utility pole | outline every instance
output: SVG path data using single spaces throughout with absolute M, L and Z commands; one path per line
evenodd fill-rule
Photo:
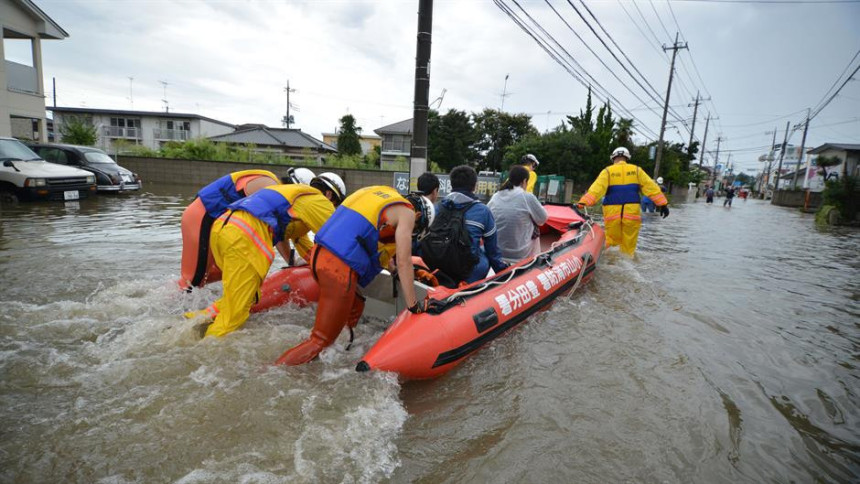
M 664 51 L 669 50 L 673 51 L 672 59 L 670 68 L 670 72 L 661 125 L 660 134 L 657 147 L 655 166 L 653 177 L 656 178 L 659 174 L 660 165 L 662 153 L 666 122 L 674 70 L 674 65 L 676 57 L 677 51 L 681 49 L 687 49 L 687 45 L 686 41 L 682 46 L 678 41 L 679 34 L 676 31 L 676 38 L 674 43 L 671 47 L 663 46 Z
M 775 139 L 777 132 L 777 128 L 776 126 L 772 132 L 767 132 L 764 134 L 773 134 L 772 144 L 768 156 L 767 170 L 766 175 L 766 179 L 764 182 L 764 189 L 761 191 L 763 200 L 766 196 L 766 193 L 768 188 L 771 174 L 772 167 L 772 163 L 774 159 L 774 154 L 776 146 L 775 143 Z
M 129 99 L 131 108 L 133 109 L 133 83 L 134 77 L 129 76 L 128 78 L 130 82 L 129 87 Z
M 719 158 L 719 154 L 721 142 L 725 139 L 721 136 L 717 136 L 717 148 L 715 156 L 714 166 L 712 174 L 711 187 L 713 187 L 715 183 L 717 167 Z
M 800 164 L 803 159 L 804 155 L 805 143 L 809 122 L 810 109 L 808 108 L 807 112 L 807 116 L 804 124 L 804 128 L 797 167 L 794 174 L 792 185 L 796 187 L 797 182 L 797 178 L 800 168 Z M 808 173 L 806 173 L 805 178 L 808 179 Z M 799 126 L 796 126 L 796 129 L 799 129 Z
M 779 185 L 782 163 L 786 149 L 789 129 L 790 125 L 790 121 L 788 121 L 786 125 L 784 141 L 783 141 L 776 175 L 775 188 L 775 192 L 779 190 Z
M 291 122 L 290 111 L 291 104 L 290 101 L 290 94 L 296 91 L 295 89 L 291 89 L 289 79 L 287 85 L 284 89 L 286 93 L 287 100 L 286 107 L 286 115 L 284 119 L 284 124 L 287 129 L 290 129 Z
M 164 104 L 166 114 L 167 113 L 169 113 L 169 105 L 166 93 L 166 90 L 169 83 L 166 81 L 157 81 L 163 85 L 163 97 L 162 101 Z
M 699 158 L 699 169 L 701 170 L 703 164 L 706 148 L 706 144 L 709 125 L 710 117 L 710 113 L 706 117 L 706 125 L 703 140 L 701 152 Z
M 431 50 L 433 0 L 419 0 L 415 77 L 413 135 L 411 146 L 410 179 L 416 179 L 427 170 L 428 121 L 429 101 L 429 85 Z
M 53 107 L 56 108 L 56 78 L 54 77 L 52 77 L 53 93 Z

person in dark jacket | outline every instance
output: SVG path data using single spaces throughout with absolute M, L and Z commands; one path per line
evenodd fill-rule
M 451 192 L 437 204 L 437 217 L 440 210 L 457 209 L 470 205 L 464 214 L 465 225 L 471 237 L 472 243 L 472 254 L 479 260 L 465 282 L 470 283 L 480 280 L 486 277 L 491 266 L 496 273 L 504 270 L 508 265 L 502 260 L 502 256 L 498 246 L 495 220 L 489 208 L 479 201 L 473 192 L 477 184 L 477 172 L 472 168 L 463 164 L 453 169 L 450 174 Z M 483 248 L 480 246 L 483 240 Z

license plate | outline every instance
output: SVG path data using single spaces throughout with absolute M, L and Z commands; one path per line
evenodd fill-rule
M 72 191 L 64 191 L 64 200 L 78 200 L 79 198 L 79 192 L 76 190 Z

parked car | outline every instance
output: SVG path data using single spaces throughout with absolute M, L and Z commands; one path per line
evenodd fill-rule
M 103 151 L 93 147 L 50 143 L 34 143 L 29 146 L 48 162 L 75 167 L 91 172 L 96 176 L 97 190 L 105 192 L 139 191 L 142 185 L 140 177 L 131 171 L 118 165 L 110 156 Z
M 78 200 L 96 192 L 95 176 L 90 172 L 68 166 L 62 166 L 46 162 L 25 145 L 16 139 L 0 137 L 0 201 L 35 200 Z

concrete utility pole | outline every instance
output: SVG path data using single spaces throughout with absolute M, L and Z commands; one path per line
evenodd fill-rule
M 706 149 L 706 144 L 709 124 L 710 118 L 710 113 L 706 117 L 706 125 L 703 140 L 702 147 L 699 158 L 699 169 L 701 170 L 703 163 L 705 153 Z
M 763 195 L 762 198 L 764 199 L 769 184 L 774 156 L 774 152 L 776 147 L 775 143 L 775 139 L 777 132 L 777 128 L 776 126 L 772 132 L 767 132 L 764 134 L 773 134 L 773 138 L 772 142 L 771 149 L 768 155 L 767 170 L 765 179 L 764 184 L 764 189 L 760 191 Z
M 807 134 L 809 122 L 810 109 L 808 107 L 806 120 L 805 120 L 799 156 L 797 167 L 795 171 L 793 181 L 792 183 L 795 188 L 797 184 L 797 178 L 800 168 L 800 164 L 804 156 L 805 142 Z M 808 173 L 806 173 L 805 178 L 808 179 Z M 799 125 L 794 128 L 799 129 Z
M 715 183 L 717 167 L 719 158 L 719 154 L 721 142 L 725 139 L 721 136 L 718 136 L 717 141 L 717 148 L 715 156 L 714 166 L 712 174 L 711 187 L 713 187 Z
M 290 99 L 290 94 L 296 90 L 290 88 L 290 82 L 288 79 L 286 87 L 283 89 L 286 93 L 287 100 L 286 107 L 286 115 L 284 119 L 284 124 L 286 129 L 290 129 L 291 122 L 290 111 L 291 106 Z
M 53 107 L 56 108 L 56 78 L 54 77 L 52 78 L 53 92 Z
M 789 129 L 790 125 L 790 121 L 788 121 L 786 125 L 784 141 L 783 141 L 776 175 L 775 186 L 775 191 L 779 191 L 779 184 L 781 172 L 782 163 L 786 149 Z
M 427 170 L 428 121 L 429 101 L 429 84 L 431 49 L 433 0 L 419 0 L 415 79 L 413 129 L 413 136 L 411 146 L 410 179 L 416 179 Z
M 655 160 L 655 167 L 653 177 L 656 178 L 659 174 L 660 164 L 661 160 L 668 108 L 674 71 L 674 67 L 677 51 L 681 49 L 687 49 L 687 45 L 686 41 L 682 46 L 678 41 L 679 34 L 676 31 L 676 38 L 674 43 L 671 47 L 663 46 L 664 51 L 669 50 L 673 51 L 666 97 L 665 100 L 660 132 Z

